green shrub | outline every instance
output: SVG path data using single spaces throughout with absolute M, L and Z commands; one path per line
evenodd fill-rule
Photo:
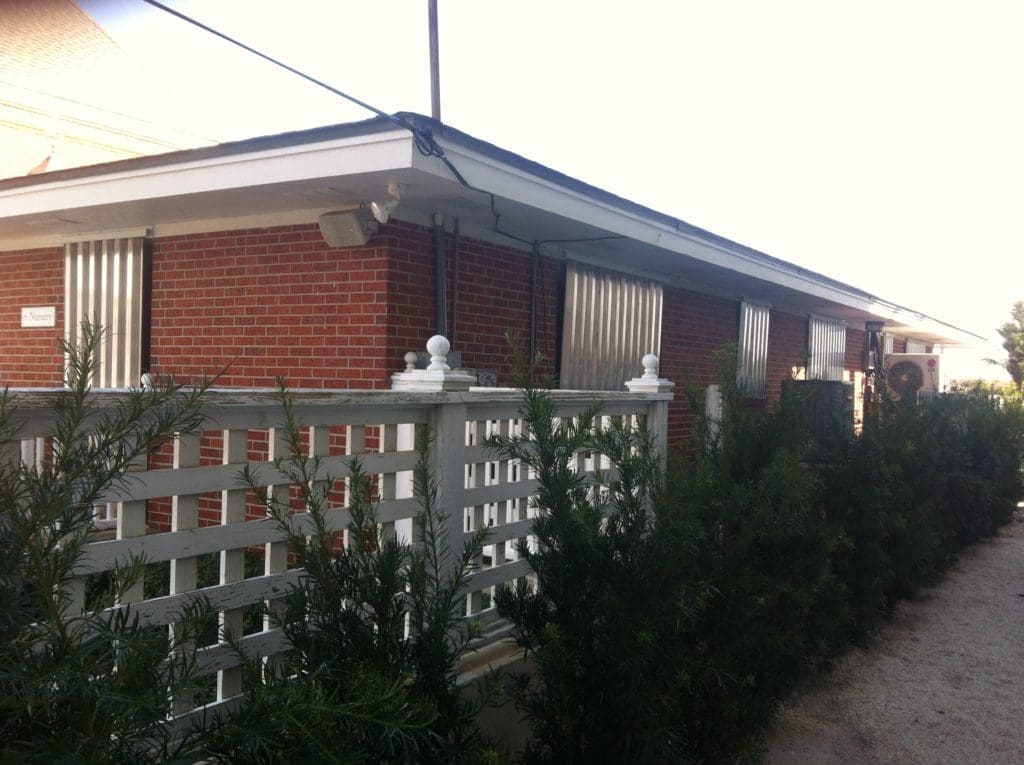
M 757 756 L 759 731 L 771 717 L 779 699 L 790 690 L 800 673 L 828 661 L 849 617 L 843 585 L 832 572 L 831 557 L 841 538 L 824 518 L 817 502 L 819 483 L 817 473 L 798 462 L 808 445 L 790 402 L 766 414 L 749 409 L 732 382 L 736 378 L 731 353 L 720 358 L 720 381 L 723 403 L 721 420 L 712 426 L 699 398 L 691 397 L 698 416 L 698 445 L 674 463 L 670 476 L 672 512 L 689 518 L 689 528 L 698 530 L 692 545 L 697 577 L 711 587 L 714 596 L 708 600 L 687 651 L 698 651 L 707 670 L 705 683 L 690 688 L 684 717 L 691 732 L 689 754 L 694 760 L 717 761 Z
M 57 398 L 51 454 L 40 471 L 24 466 L 16 457 L 0 461 L 0 760 L 7 762 L 160 762 L 176 757 L 187 757 L 197 743 L 189 736 L 174 739 L 165 723 L 170 709 L 170 696 L 188 693 L 195 686 L 195 654 L 190 648 L 207 617 L 200 603 L 181 614 L 181 629 L 172 640 L 167 628 L 141 627 L 130 607 L 104 611 L 142 579 L 146 563 L 139 557 L 113 571 L 102 590 L 92 594 L 91 611 L 79 615 L 74 607 L 73 576 L 89 538 L 94 507 L 109 488 L 123 484 L 128 466 L 152 453 L 177 432 L 193 432 L 201 421 L 199 405 L 205 386 L 189 392 L 167 382 L 151 390 L 132 390 L 112 409 L 97 408 L 89 390 L 102 334 L 97 327 L 83 323 L 83 343 L 63 348 L 68 356 L 68 390 Z M 17 440 L 17 399 L 5 391 L 0 397 L 0 441 Z
M 689 536 L 672 519 L 664 518 L 657 458 L 645 433 L 632 432 L 616 421 L 611 428 L 594 432 L 595 409 L 566 424 L 557 415 L 550 393 L 532 388 L 524 392 L 522 436 L 491 439 L 490 446 L 504 459 L 519 459 L 535 473 L 539 486 L 534 506 L 542 512 L 532 526 L 538 545 L 520 551 L 530 563 L 538 585 L 499 589 L 496 600 L 499 613 L 512 621 L 517 638 L 533 659 L 536 671 L 519 675 L 510 693 L 531 726 L 532 737 L 523 756 L 527 762 L 673 762 L 684 748 L 685 727 L 679 711 L 678 688 L 703 673 L 682 645 L 709 592 L 687 574 Z M 609 456 L 613 470 L 607 495 L 597 494 L 574 466 L 573 456 L 590 451 Z
M 295 526 L 291 501 L 265 492 L 258 475 L 246 474 L 245 483 L 257 492 L 287 538 L 296 564 L 304 569 L 304 578 L 285 595 L 283 611 L 269 610 L 269 615 L 283 631 L 291 647 L 288 653 L 266 666 L 258 659 L 245 659 L 247 704 L 216 723 L 207 756 L 220 762 L 475 762 L 489 751 L 473 720 L 479 707 L 463 697 L 456 683 L 458 660 L 470 637 L 462 622 L 465 599 L 462 588 L 483 543 L 484 531 L 460 550 L 452 550 L 441 529 L 443 517 L 427 464 L 428 436 L 421 434 L 414 486 L 423 508 L 417 521 L 419 545 L 413 547 L 380 530 L 371 480 L 356 458 L 350 462 L 348 542 L 341 548 L 340 533 L 330 530 L 328 501 L 336 481 L 323 474 L 320 458 L 306 456 L 289 394 L 282 388 L 285 433 L 290 455 L 276 464 L 298 491 L 310 523 L 304 528 Z
M 667 476 L 660 475 L 644 436 L 617 428 L 598 436 L 592 430 L 595 409 L 568 425 L 560 424 L 550 394 L 529 388 L 524 394 L 522 437 L 491 441 L 502 459 L 519 459 L 533 470 L 539 482 L 536 548 L 521 550 L 535 572 L 537 586 L 500 590 L 496 604 L 533 660 L 535 672 L 518 676 L 511 693 L 533 733 L 523 758 L 529 762 L 713 762 L 757 759 L 762 730 L 801 676 L 825 666 L 853 640 L 863 640 L 901 597 L 907 597 L 942 571 L 962 546 L 991 533 L 1008 520 L 1021 493 L 1024 418 L 1018 405 L 994 403 L 985 397 L 944 397 L 915 408 L 879 401 L 857 437 L 847 428 L 812 445 L 798 392 L 767 413 L 751 410 L 735 389 L 734 353 L 721 356 L 722 417 L 711 423 L 698 396 L 691 403 L 697 413 L 697 444 L 674 459 Z M 572 456 L 588 450 L 608 454 L 619 479 L 602 502 L 574 467 Z
M 853 638 L 862 639 L 894 605 L 898 599 L 910 596 L 937 577 L 964 546 L 994 533 L 1009 520 L 1021 492 L 1021 461 L 1024 450 L 1024 416 L 1018 403 L 1003 404 L 982 395 L 944 395 L 910 408 L 882 400 L 865 419 L 862 436 L 834 453 L 826 473 L 823 505 L 829 517 L 841 530 L 844 540 L 835 557 L 835 568 L 847 587 L 855 616 Z

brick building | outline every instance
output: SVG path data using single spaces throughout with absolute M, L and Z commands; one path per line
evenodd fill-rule
M 515 333 L 567 387 L 608 389 L 639 373 L 638 359 L 652 350 L 662 358 L 662 374 L 682 385 L 706 386 L 715 380 L 713 352 L 733 343 L 738 348 L 741 385 L 752 399 L 777 400 L 783 380 L 794 374 L 862 383 L 869 331 L 882 321 L 893 350 L 970 344 L 978 339 L 962 330 L 597 189 L 423 116 L 401 115 L 0 181 L 0 382 L 10 386 L 55 386 L 63 379 L 57 337 L 74 334 L 81 317 L 95 317 L 112 332 L 100 385 L 134 385 L 145 370 L 188 378 L 223 370 L 222 386 L 266 386 L 282 375 L 295 387 L 383 388 L 409 350 L 422 350 L 425 339 L 436 332 L 449 336 L 463 366 L 498 384 L 509 384 L 512 367 L 506 334 Z M 684 396 L 678 396 L 671 415 L 670 438 L 680 443 L 693 424 Z

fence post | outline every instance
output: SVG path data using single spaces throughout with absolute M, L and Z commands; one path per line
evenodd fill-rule
M 437 486 L 436 508 L 443 516 L 441 531 L 446 544 L 447 553 L 442 562 L 442 570 L 447 573 L 453 571 L 462 552 L 465 536 L 465 448 L 467 408 L 464 400 L 439 402 L 433 409 L 431 426 L 433 433 L 433 441 L 429 461 L 432 476 Z
M 229 465 L 248 461 L 248 431 L 244 429 L 222 430 L 222 464 Z M 240 524 L 246 522 L 246 490 L 242 488 L 221 490 L 221 525 Z M 220 584 L 224 585 L 243 580 L 245 576 L 245 548 L 223 549 L 220 554 Z M 219 615 L 220 628 L 219 643 L 226 643 L 229 636 L 234 639 L 242 638 L 244 624 L 244 607 L 221 611 Z M 217 700 L 223 700 L 242 693 L 242 668 L 237 666 L 218 671 Z
M 659 394 L 647 406 L 647 427 L 652 439 L 652 443 L 659 457 L 660 465 L 664 472 L 667 464 L 668 430 L 668 406 L 672 398 L 673 382 L 659 376 L 659 358 L 653 354 L 646 354 L 641 361 L 644 371 L 641 377 L 626 381 L 625 385 L 632 393 Z
M 146 522 L 147 500 L 130 500 L 118 502 L 116 528 L 116 539 L 120 540 L 146 536 Z M 145 598 L 144 589 L 144 581 L 141 579 L 130 588 L 125 591 L 119 601 L 119 605 L 138 602 Z M 127 472 L 145 471 L 148 467 L 148 460 L 146 455 L 141 455 L 127 467 Z M 134 448 L 135 444 L 129 443 L 124 448 L 129 449 Z
M 175 557 L 170 562 L 170 576 L 169 593 L 173 595 L 191 592 L 197 589 L 198 558 L 194 556 L 181 558 Z M 176 532 L 198 528 L 199 495 L 175 494 L 172 498 L 172 508 L 171 531 Z M 179 469 L 200 466 L 201 446 L 201 435 L 192 433 L 181 433 L 176 435 L 173 446 L 173 469 Z M 180 715 L 189 711 L 194 705 L 194 699 L 190 691 L 183 696 L 172 698 L 172 706 L 173 714 Z M 170 635 L 174 643 L 179 643 L 183 638 L 184 626 L 181 622 L 173 622 L 169 625 Z M 192 643 L 182 648 L 186 651 L 195 647 Z
M 437 509 L 446 515 L 442 532 L 447 542 L 448 554 L 443 562 L 445 570 L 451 570 L 462 553 L 465 535 L 464 513 L 466 420 L 467 412 L 466 402 L 460 397 L 440 397 L 440 401 L 433 407 L 430 425 L 433 439 L 429 460 L 432 477 L 437 487 Z M 447 355 L 450 350 L 450 342 L 442 335 L 435 335 L 428 340 L 426 347 L 431 359 L 426 369 L 412 369 L 412 359 L 407 359 L 407 370 L 392 375 L 392 389 L 398 391 L 439 393 L 466 392 L 476 381 L 473 375 L 451 369 L 447 363 Z

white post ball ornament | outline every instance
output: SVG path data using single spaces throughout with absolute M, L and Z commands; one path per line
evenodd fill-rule
M 441 335 L 435 335 L 428 340 L 426 346 L 428 353 L 430 353 L 430 363 L 427 369 L 431 371 L 449 371 L 450 368 L 447 363 L 447 355 L 451 348 L 449 340 Z
M 654 354 L 647 354 L 642 359 L 642 363 L 644 370 L 642 377 L 645 380 L 655 381 L 659 379 L 659 358 Z
M 659 376 L 660 361 L 656 354 L 650 353 L 642 357 L 641 362 L 644 371 L 641 376 L 625 382 L 626 388 L 635 393 L 671 393 L 674 383 Z
M 436 335 L 427 340 L 426 347 L 430 357 L 430 362 L 426 369 L 415 368 L 419 355 L 411 351 L 404 356 L 407 367 L 405 371 L 392 375 L 392 390 L 421 393 L 432 392 L 468 392 L 476 383 L 477 379 L 475 375 L 462 370 L 452 371 L 447 362 L 447 356 L 452 346 L 444 336 Z

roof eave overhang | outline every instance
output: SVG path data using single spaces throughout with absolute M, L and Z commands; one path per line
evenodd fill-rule
M 39 235 L 13 239 L 2 236 L 2 220 L 9 218 L 55 213 L 72 216 L 76 210 L 149 202 L 211 192 L 215 193 L 273 184 L 284 185 L 322 178 L 353 176 L 361 174 L 401 172 L 411 167 L 414 141 L 410 132 L 392 124 L 390 129 L 291 143 L 276 142 L 265 147 L 256 141 L 179 152 L 111 163 L 23 179 L 0 180 L 0 244 L 3 250 L 36 245 L 47 238 L 53 243 L 53 230 L 41 230 Z M 153 226 L 163 221 L 138 221 L 139 225 Z M 244 150 L 248 143 L 254 144 L 252 150 Z
M 446 188 L 451 195 L 488 194 L 519 206 L 526 214 L 561 220 L 568 229 L 623 237 L 623 251 L 640 243 L 663 254 L 667 269 L 680 257 L 742 277 L 755 292 L 758 284 L 774 285 L 854 313 L 865 321 L 879 319 L 895 332 L 947 346 L 978 345 L 984 338 L 733 242 L 582 183 L 447 127 L 433 132 L 433 138 L 470 187 L 461 187 L 447 164 L 433 154 L 418 152 L 413 132 L 387 120 L 377 119 L 345 126 L 269 137 L 44 175 L 35 178 L 0 181 L 0 222 L 11 217 L 133 203 L 270 185 L 284 187 L 317 179 L 404 174 L 408 177 L 434 178 L 433 189 Z M 0 229 L 0 249 L 12 249 L 12 245 L 31 246 L 30 241 L 5 241 Z M 430 199 L 442 209 L 445 201 L 443 194 Z M 162 221 L 139 221 L 138 225 L 159 225 Z M 480 219 L 482 229 L 493 221 Z
M 439 142 L 448 158 L 472 186 L 488 191 L 503 199 L 515 201 L 569 218 L 633 242 L 642 242 L 664 250 L 666 255 L 696 259 L 712 267 L 731 271 L 757 282 L 765 282 L 795 291 L 861 314 L 864 321 L 885 321 L 887 331 L 943 346 L 970 347 L 986 342 L 986 338 L 816 273 L 751 250 L 713 235 L 708 236 L 688 224 L 657 214 L 653 218 L 643 209 L 629 202 L 625 207 L 589 194 L 500 161 L 471 147 L 441 138 Z M 451 172 L 444 164 L 429 156 L 415 156 L 413 165 L 422 171 L 451 177 Z

